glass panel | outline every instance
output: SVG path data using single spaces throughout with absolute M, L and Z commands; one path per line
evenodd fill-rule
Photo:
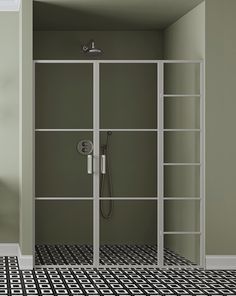
M 188 234 L 168 234 L 164 235 L 164 265 L 200 265 L 200 235 Z
M 164 159 L 165 163 L 199 163 L 200 161 L 200 133 L 198 132 L 165 132 L 164 135 Z
M 165 94 L 176 94 L 180 95 L 183 94 L 200 94 L 200 64 L 194 63 L 166 63 L 168 64 L 164 64 L 164 90 Z
M 101 132 L 100 135 L 100 145 L 101 143 L 100 154 L 106 154 L 106 174 L 101 175 L 100 196 L 105 197 L 157 197 L 157 132 Z
M 142 129 L 150 128 L 155 129 L 157 128 L 157 64 L 126 64 L 101 64 L 100 69 L 100 116 L 101 120 L 100 125 L 102 129 L 116 128 L 133 129 L 137 128 Z
M 36 149 L 35 158 L 35 168 L 36 166 L 35 180 L 36 196 L 39 197 L 91 197 L 93 194 L 93 181 L 92 176 L 87 173 L 87 155 L 82 155 L 78 152 L 77 147 L 78 142 L 84 139 L 91 140 L 92 142 L 92 132 L 36 132 L 35 145 Z
M 57 129 L 62 128 L 81 128 L 91 129 L 93 126 L 92 120 L 93 116 L 93 69 L 91 64 L 50 64 L 36 64 L 35 94 L 36 98 L 35 102 L 36 118 L 36 128 L 44 129 L 45 128 Z
M 183 165 L 179 166 L 165 166 L 164 171 L 164 196 L 167 197 L 199 197 L 200 195 L 200 167 L 198 166 L 192 166 L 188 165 L 186 166 Z
M 35 255 L 36 265 L 75 264 L 93 264 L 93 201 L 37 201 L 36 205 L 35 220 L 35 231 L 36 253 Z
M 188 98 L 175 97 L 171 98 L 165 97 L 164 102 L 164 129 L 200 129 L 200 97 L 186 97 Z
M 177 231 L 192 232 L 196 232 L 200 231 L 200 201 L 192 200 L 168 200 L 164 201 L 164 231 L 170 232 Z
M 100 262 L 103 266 L 105 264 L 122 265 L 157 264 L 157 201 L 124 201 L 112 200 L 113 208 L 111 216 L 109 219 L 104 219 L 102 215 L 100 217 Z M 108 201 L 100 201 L 101 209 L 103 209 L 103 215 L 106 214 L 106 209 Z

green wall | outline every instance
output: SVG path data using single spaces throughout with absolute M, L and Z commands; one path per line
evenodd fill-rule
M 236 19 L 235 15 L 236 9 L 236 1 L 232 0 L 207 0 L 206 3 L 206 137 L 206 238 L 206 250 L 207 254 L 218 255 L 235 255 L 236 245 L 236 237 L 234 231 L 235 224 L 236 196 L 235 189 L 236 177 L 235 170 L 236 162 L 235 153 L 236 149 L 235 130 L 235 118 L 236 102 L 235 98 L 236 64 L 236 40 L 235 35 Z
M 157 70 L 155 65 L 126 65 L 106 64 L 101 66 L 100 77 L 101 110 L 100 115 L 101 128 L 157 128 L 157 108 L 156 104 L 157 90 Z M 92 70 L 90 65 L 36 65 L 36 128 L 92 128 L 92 122 L 92 84 Z M 35 32 L 34 33 L 34 59 L 92 59 L 81 52 L 81 39 L 85 42 L 93 37 L 104 52 L 101 59 L 162 59 L 162 33 L 157 31 L 91 32 Z M 79 155 L 76 149 L 76 145 L 80 139 L 92 137 L 91 133 L 36 133 L 36 196 L 92 196 L 92 178 L 86 174 L 86 157 Z M 156 146 L 157 140 L 156 133 L 146 132 L 113 132 L 110 142 L 110 153 L 113 195 L 117 197 L 155 197 L 157 188 Z M 36 243 L 63 243 L 71 244 L 75 243 L 84 244 L 92 243 L 90 232 L 92 220 L 92 204 L 88 205 L 83 202 L 46 202 L 36 201 Z M 114 244 L 157 244 L 157 207 L 156 202 L 148 201 L 115 201 L 113 214 L 110 220 L 106 221 L 101 217 L 101 243 Z M 50 216 L 56 221 L 61 219 L 63 206 L 65 219 L 69 224 L 64 226 L 70 228 L 70 235 L 55 223 L 50 223 Z M 75 225 L 84 225 L 84 231 L 88 236 L 81 236 Z M 107 134 L 103 132 L 101 136 L 101 143 L 105 144 Z M 82 213 L 87 213 L 88 221 L 82 221 Z M 104 196 L 107 188 L 106 180 Z
M 19 180 L 20 186 L 20 218 L 19 222 L 20 228 L 20 237 L 19 241 L 22 255 L 31 255 L 33 247 L 33 231 L 34 227 L 33 212 L 33 195 L 34 197 L 33 188 L 33 111 L 33 74 L 32 59 L 33 61 L 32 50 L 32 1 L 22 0 L 20 12 L 19 30 L 20 34 L 20 51 L 20 72 L 19 76 L 20 80 L 20 91 L 19 95 L 20 99 L 20 105 L 19 109 L 20 117 L 20 145 L 19 149 L 20 171 L 20 176 Z
M 19 34 L 18 29 L 19 13 L 15 12 L 0 12 L 0 38 L 1 42 L 0 49 L 0 141 L 1 145 L 0 164 L 0 222 L 0 242 L 3 243 L 18 242 L 19 234 L 19 157 L 18 153 L 19 149 L 19 103 L 18 99 L 19 87 L 19 81 L 18 77 L 19 69 Z
M 236 143 L 234 139 L 235 116 L 234 112 L 236 108 L 234 96 L 235 92 L 235 63 L 236 45 L 235 32 L 236 20 L 235 16 L 236 4 L 235 0 L 205 0 L 206 17 L 205 28 L 204 30 L 204 20 L 201 16 L 201 11 L 205 5 L 202 4 L 180 20 L 174 25 L 167 30 L 164 38 L 166 58 L 206 58 L 206 255 L 234 255 L 236 247 L 236 239 L 232 231 L 235 224 L 235 211 L 236 207 L 235 190 L 235 159 L 234 155 L 236 148 Z M 203 33 L 205 29 L 205 39 Z
M 164 31 L 164 59 L 204 59 L 205 55 L 205 3 L 202 3 L 178 20 Z M 170 201 L 165 203 L 165 229 L 172 231 L 176 230 L 181 231 L 200 231 L 199 219 L 200 207 L 199 202 L 189 201 Z M 175 162 L 199 162 L 199 151 L 200 146 L 199 137 L 199 133 L 188 132 L 182 133 L 166 133 L 165 138 L 165 160 Z M 199 168 L 189 167 L 174 168 L 168 167 L 165 171 L 165 187 L 167 192 L 166 196 L 180 196 L 199 197 L 199 177 L 200 173 Z M 200 86 L 199 80 L 200 74 L 200 70 L 198 66 L 190 65 L 173 65 L 165 68 L 165 91 L 171 93 L 198 94 Z M 166 103 L 167 110 L 165 112 L 165 125 L 172 128 L 200 128 L 199 123 L 199 110 L 200 106 L 197 98 L 180 99 L 172 99 L 172 107 L 170 102 Z M 199 263 L 199 237 L 190 235 L 173 236 L 168 235 L 164 241 L 166 247 L 173 250 L 194 262 Z M 175 108 L 175 112 L 171 111 L 171 108 Z M 168 115 L 169 109 L 171 113 Z
M 105 52 L 98 58 L 105 59 L 159 59 L 163 57 L 163 52 L 162 31 L 34 31 L 34 59 L 93 59 L 93 57 L 85 55 L 82 51 L 82 45 L 86 44 L 93 38 L 97 47 L 101 48 Z
M 199 5 L 181 18 L 176 22 L 166 29 L 164 31 L 164 58 L 177 59 L 203 59 L 205 56 L 205 2 Z
M 34 31 L 34 59 L 90 59 L 94 57 L 86 56 L 82 51 L 82 45 L 86 44 L 93 38 L 97 47 L 102 48 L 104 54 L 99 58 L 104 59 L 155 59 L 162 58 L 163 54 L 162 43 L 162 31 Z

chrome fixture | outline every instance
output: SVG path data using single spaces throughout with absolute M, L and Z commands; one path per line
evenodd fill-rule
M 93 151 L 93 145 L 92 141 L 88 140 L 81 140 L 77 145 L 77 151 L 81 154 L 87 156 L 87 173 L 90 175 L 94 174 L 93 173 L 93 155 L 91 154 Z
M 92 141 L 88 140 L 81 140 L 77 145 L 77 150 L 80 154 L 85 155 L 90 155 L 88 154 L 92 153 L 93 149 L 93 145 Z
M 95 45 L 95 41 L 93 40 L 92 40 L 87 44 L 82 46 L 82 49 L 84 53 L 93 54 L 101 54 L 102 52 L 102 50 L 101 49 L 96 47 Z

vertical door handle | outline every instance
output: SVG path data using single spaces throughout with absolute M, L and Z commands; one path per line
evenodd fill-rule
M 92 155 L 87 155 L 87 172 L 88 174 L 92 174 L 92 168 L 93 170 L 92 163 Z
M 106 155 L 101 155 L 101 172 L 102 174 L 106 174 Z

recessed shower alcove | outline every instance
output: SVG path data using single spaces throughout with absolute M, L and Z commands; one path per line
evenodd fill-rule
M 175 60 L 165 59 L 164 37 L 161 29 L 149 29 L 141 24 L 136 24 L 136 29 L 127 23 L 120 21 L 120 28 L 114 20 L 111 31 L 98 18 L 98 27 L 91 28 L 91 23 L 84 21 L 80 25 L 73 27 L 73 22 L 65 24 L 57 22 L 62 13 L 69 14 L 72 18 L 80 12 L 65 5 L 54 5 L 49 1 L 34 1 L 34 54 L 35 144 L 35 266 L 42 266 L 140 266 L 169 267 L 204 266 L 204 60 Z M 49 12 L 57 16 L 55 23 L 47 21 Z

